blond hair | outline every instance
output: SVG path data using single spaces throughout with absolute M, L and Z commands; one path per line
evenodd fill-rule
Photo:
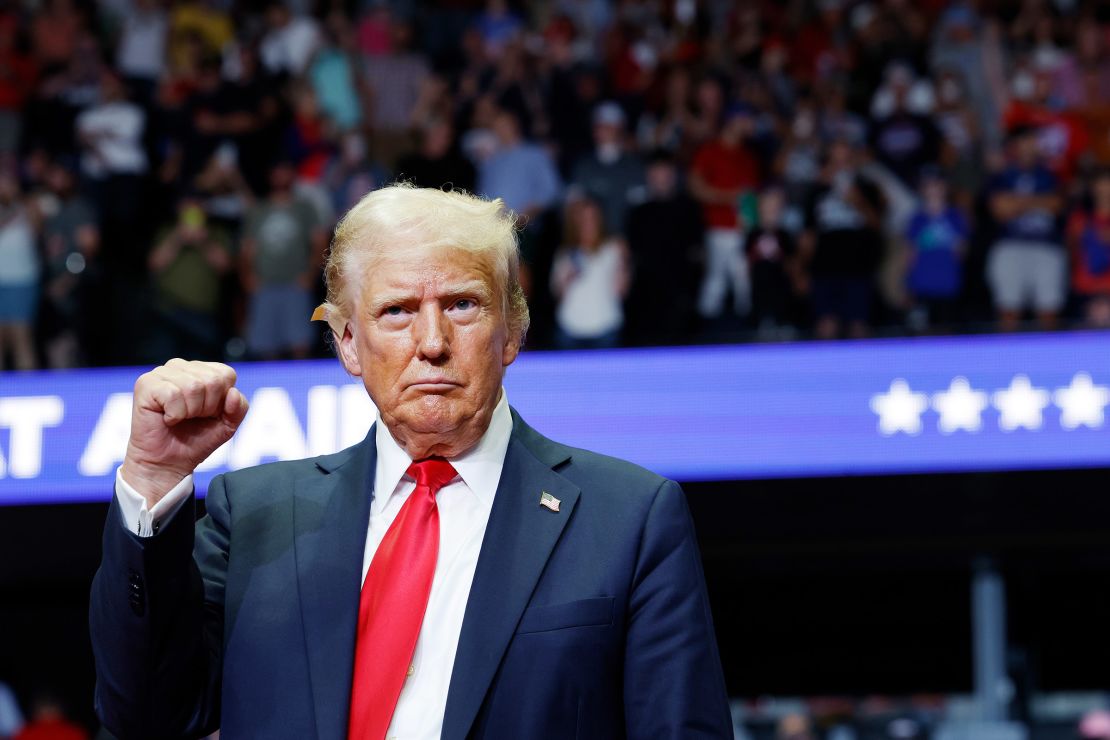
M 372 191 L 352 207 L 337 225 L 325 264 L 326 300 L 320 311 L 339 338 L 352 315 L 350 280 L 375 255 L 390 249 L 403 248 L 405 243 L 460 248 L 471 252 L 490 254 L 502 297 L 502 312 L 512 338 L 523 343 L 530 321 L 527 303 L 519 280 L 520 256 L 516 233 L 516 218 L 500 199 L 487 200 L 460 190 L 421 189 L 403 181 Z

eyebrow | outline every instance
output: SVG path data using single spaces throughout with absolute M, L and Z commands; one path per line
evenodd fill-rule
M 492 291 L 485 282 L 477 280 L 463 282 L 448 286 L 441 294 L 441 298 L 454 298 L 474 295 L 487 302 L 492 301 Z M 387 290 L 368 302 L 368 308 L 371 313 L 376 313 L 386 307 L 396 305 L 403 305 L 414 300 L 414 295 L 410 292 L 395 291 L 391 293 Z

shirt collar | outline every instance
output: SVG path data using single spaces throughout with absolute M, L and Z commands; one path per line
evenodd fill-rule
M 489 425 L 477 445 L 458 457 L 449 459 L 463 481 L 484 506 L 491 507 L 501 475 L 513 425 L 506 392 L 502 389 L 500 398 L 492 414 Z M 375 512 L 383 509 L 412 462 L 411 458 L 392 436 L 379 414 L 376 421 L 375 436 L 378 469 L 375 478 L 379 486 L 372 503 Z

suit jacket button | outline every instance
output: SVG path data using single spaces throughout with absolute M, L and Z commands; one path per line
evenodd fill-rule
M 129 602 L 132 612 L 137 616 L 142 616 L 145 612 L 145 605 L 143 599 L 137 594 L 133 594 L 129 597 Z

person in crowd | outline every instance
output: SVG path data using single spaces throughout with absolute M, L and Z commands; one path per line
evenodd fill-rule
M 155 361 L 163 361 L 175 356 L 187 356 L 215 360 L 221 357 L 222 328 L 220 319 L 222 278 L 232 268 L 233 262 L 227 233 L 217 225 L 209 223 L 201 201 L 195 197 L 186 196 L 179 201 L 176 221 L 160 235 L 148 259 L 151 276 L 155 286 L 156 327 L 153 331 L 150 354 Z
M 185 191 L 193 193 L 201 204 L 208 220 L 217 224 L 229 233 L 237 233 L 247 211 L 256 199 L 241 170 L 239 149 L 235 144 L 225 141 L 212 155 L 203 169 L 199 172 Z
M 320 179 L 334 152 L 337 131 L 321 109 L 315 92 L 309 84 L 296 83 L 290 86 L 292 97 L 292 116 L 285 133 L 283 152 L 296 164 L 298 179 L 302 181 L 315 182 Z
M 555 204 L 562 191 L 562 184 L 550 156 L 542 147 L 525 140 L 518 115 L 506 107 L 494 112 L 492 126 L 497 142 L 496 152 L 479 167 L 478 193 L 491 198 L 503 198 L 510 209 L 524 219 L 526 225 Z
M 223 143 L 234 140 L 232 132 L 244 126 L 246 117 L 251 114 L 242 108 L 247 100 L 239 96 L 223 78 L 221 57 L 211 54 L 198 59 L 191 79 L 182 82 L 173 102 L 169 102 L 170 90 L 164 89 L 161 97 L 162 109 L 159 116 L 167 141 L 163 143 L 167 150 L 164 156 L 167 168 L 172 166 L 174 178 L 187 187 Z
M 508 0 L 486 0 L 484 12 L 478 16 L 475 25 L 481 37 L 486 55 L 491 58 L 497 58 L 505 48 L 515 41 L 524 32 L 524 24 L 519 15 L 511 9 Z
M 77 140 L 81 147 L 81 170 L 86 182 L 90 184 L 108 247 L 104 256 L 116 264 L 133 268 L 147 247 L 141 240 L 147 236 L 137 225 L 144 220 L 145 186 L 144 179 L 150 167 L 144 143 L 146 115 L 143 109 L 129 99 L 127 90 L 120 76 L 108 67 L 103 69 L 100 82 L 100 102 L 84 110 L 76 119 L 75 126 Z
M 48 0 L 38 7 L 31 20 L 30 29 L 31 50 L 40 69 L 46 74 L 58 71 L 66 66 L 73 58 L 87 29 L 87 22 L 77 4 L 71 0 Z
M 1091 181 L 1089 206 L 1075 209 L 1068 220 L 1066 233 L 1071 262 L 1071 288 L 1082 303 L 1083 323 L 1094 328 L 1110 328 L 1110 170 L 1103 168 L 1097 171 Z
M 97 214 L 92 203 L 80 195 L 76 186 L 76 168 L 74 163 L 62 158 L 49 164 L 46 174 L 46 182 L 49 192 L 42 230 L 43 251 L 44 321 L 42 326 L 48 363 L 52 368 L 73 368 L 89 360 L 89 333 L 95 328 L 91 325 L 104 318 L 104 308 L 89 299 L 100 281 L 102 271 L 100 263 L 101 235 Z
M 699 78 L 694 88 L 692 99 L 691 114 L 685 126 L 686 137 L 694 149 L 695 156 L 702 146 L 709 143 L 719 134 L 724 116 L 731 113 L 727 107 L 726 82 L 717 76 L 708 74 Z
M 835 141 L 830 145 L 820 187 L 811 199 L 807 212 L 806 227 L 799 242 L 799 256 L 804 276 L 802 285 L 808 284 L 812 306 L 816 319 L 815 334 L 820 339 L 836 339 L 845 332 L 851 337 L 863 337 L 870 333 L 872 304 L 875 288 L 876 272 L 883 249 L 881 227 L 882 197 L 873 184 L 858 173 L 858 149 L 847 141 Z
M 1081 107 L 1093 99 L 1105 100 L 1110 97 L 1110 53 L 1103 24 L 1081 21 L 1076 26 L 1072 54 L 1065 53 L 1056 66 L 1055 75 L 1055 88 L 1064 105 L 1069 108 Z
M 940 133 L 930 117 L 914 111 L 910 106 L 910 96 L 914 82 L 913 72 L 904 64 L 895 64 L 888 68 L 887 78 L 890 92 L 890 111 L 875 120 L 869 134 L 869 143 L 877 159 L 901 180 L 903 184 L 911 188 L 916 185 L 923 167 L 939 160 L 941 140 Z
M 88 732 L 69 718 L 61 701 L 48 693 L 40 693 L 32 702 L 28 720 L 19 732 L 15 734 L 13 740 L 88 740 Z
M 244 223 L 239 260 L 239 272 L 248 300 L 246 339 L 249 350 L 256 357 L 270 359 L 286 356 L 302 358 L 307 356 L 313 340 L 312 328 L 303 318 L 309 315 L 327 240 L 327 231 L 320 222 L 313 205 L 294 194 L 295 169 L 290 162 L 277 162 L 270 171 L 271 190 L 268 196 L 249 212 Z
M 1060 227 L 1060 217 L 1064 204 L 1057 177 L 1046 165 L 1041 153 L 1038 128 L 1020 126 L 1011 131 L 1008 138 L 1009 160 L 1006 167 L 988 182 L 989 209 L 997 227 L 997 239 L 991 247 L 986 268 L 1001 331 L 1017 330 L 1024 310 L 1031 309 L 1035 312 L 1038 326 L 1043 329 L 1054 329 L 1066 300 L 1067 256 Z
M 985 172 L 981 124 L 976 118 L 965 89 L 964 78 L 961 70 L 944 69 L 936 77 L 936 106 L 933 116 L 941 136 L 941 149 L 939 162 L 948 172 L 952 200 L 967 212 L 971 211 L 975 194 L 980 192 Z
M 624 319 L 622 304 L 629 287 L 627 249 L 624 242 L 607 232 L 602 204 L 588 198 L 576 198 L 567 204 L 563 245 L 555 257 L 551 273 L 551 290 L 557 302 L 555 345 L 562 349 L 590 349 L 619 346 Z
M 463 154 L 458 145 L 454 127 L 447 118 L 434 117 L 424 123 L 420 130 L 418 148 L 398 161 L 397 170 L 399 179 L 412 182 L 419 187 L 443 188 L 448 186 L 469 192 L 475 190 L 476 174 L 474 166 Z
M 690 102 L 692 82 L 690 70 L 681 65 L 675 65 L 662 74 L 663 98 L 656 109 L 646 111 L 641 117 L 639 123 L 639 139 L 644 148 L 650 151 L 657 148 L 662 148 L 684 158 L 689 154 L 688 130 L 692 115 Z
M 751 277 L 753 305 L 752 322 L 761 337 L 774 338 L 789 336 L 792 312 L 798 283 L 798 269 L 795 238 L 784 226 L 785 208 L 785 189 L 778 184 L 763 188 L 759 196 L 757 221 L 746 236 L 745 251 Z
M 1006 91 L 1008 83 L 1003 63 L 1005 53 L 1002 34 L 996 20 L 980 12 L 976 4 L 967 0 L 957 0 L 944 9 L 937 18 L 929 51 L 929 63 L 933 69 L 958 69 L 962 74 L 968 102 L 974 113 L 975 120 L 980 124 L 985 146 L 992 147 L 1000 143 L 1002 137 L 1001 114 L 1008 98 Z
M 1061 184 L 1070 184 L 1079 166 L 1081 157 L 1088 147 L 1087 130 L 1081 119 L 1072 111 L 1064 109 L 1058 100 L 1055 88 L 1055 78 L 1052 65 L 1039 64 L 1015 77 L 1015 82 L 1024 76 L 1029 79 L 1028 90 L 1018 90 L 1003 114 L 1002 123 L 1007 131 L 1018 129 L 1028 130 L 1037 132 L 1036 143 L 1041 160 Z
M 352 132 L 361 127 L 364 117 L 362 67 L 357 48 L 354 29 L 349 18 L 341 11 L 335 10 L 328 14 L 325 26 L 325 42 L 315 54 L 308 69 L 308 75 L 321 110 L 338 133 Z
M 803 207 L 808 201 L 821 176 L 823 150 L 820 127 L 820 109 L 815 99 L 806 97 L 798 100 L 793 119 L 780 148 L 774 166 L 774 173 L 784 190 L 784 223 L 794 231 L 800 231 L 804 218 Z
M 602 207 L 605 221 L 614 233 L 624 233 L 627 209 L 644 198 L 644 167 L 640 157 L 626 148 L 625 114 L 619 105 L 611 100 L 598 105 L 593 114 L 593 129 L 594 151 L 578 162 L 571 178 L 570 187 L 598 202 Z
M 576 163 L 589 154 L 593 144 L 592 111 L 604 100 L 605 82 L 602 72 L 594 65 L 587 63 L 583 54 L 575 49 L 590 44 L 588 37 L 574 34 L 574 28 L 568 23 L 558 23 L 546 34 L 547 44 L 545 57 L 540 68 L 545 89 L 544 100 L 552 145 L 555 149 L 560 174 L 569 177 Z M 478 81 L 480 75 L 473 75 L 470 79 Z
M 7 11 L 0 13 L 0 160 L 8 160 L 16 155 L 19 151 L 23 126 L 23 108 L 34 93 L 37 73 L 35 62 L 19 45 L 20 20 L 15 12 Z M 8 161 L 0 161 L 0 165 L 10 167 L 15 163 Z
M 24 717 L 12 689 L 4 682 L 0 680 L 0 738 L 8 740 L 16 735 L 24 725 Z
M 633 207 L 628 216 L 626 233 L 630 254 L 632 279 L 626 311 L 626 340 L 638 344 L 662 344 L 686 341 L 696 313 L 696 301 L 700 272 L 697 263 L 702 255 L 703 229 L 699 204 L 684 191 L 674 155 L 661 149 L 654 152 L 648 162 L 646 172 L 647 197 L 644 202 Z
M 37 244 L 39 220 L 34 206 L 23 198 L 18 180 L 13 172 L 0 172 L 0 371 L 6 367 L 9 353 L 14 367 L 21 370 L 34 369 L 37 365 L 33 334 L 34 321 L 38 306 L 41 265 Z
M 843 77 L 836 77 L 826 81 L 818 87 L 820 104 L 819 128 L 822 141 L 826 143 L 842 140 L 860 147 L 866 143 L 868 131 L 868 120 L 847 107 L 845 88 L 847 84 Z
M 1070 112 L 1086 129 L 1086 139 L 1089 144 L 1088 150 L 1082 154 L 1083 166 L 1104 167 L 1110 166 L 1110 135 L 1106 135 L 1110 128 L 1110 94 L 1103 92 L 1107 84 L 1103 78 L 1104 68 L 1095 68 L 1082 70 L 1081 83 L 1085 94 L 1081 101 L 1069 108 Z
M 804 714 L 792 713 L 784 716 L 779 720 L 775 729 L 775 740 L 816 740 L 817 736 L 810 718 Z
M 388 176 L 385 170 L 371 159 L 365 136 L 361 132 L 351 131 L 341 137 L 338 149 L 332 156 L 324 172 L 322 182 L 330 194 L 331 210 L 335 213 L 343 213 L 351 207 L 368 192 L 387 184 Z
M 182 0 L 174 4 L 170 16 L 169 59 L 171 69 L 180 70 L 189 67 L 195 54 L 202 56 L 222 55 L 234 39 L 234 28 L 231 17 L 218 0 Z
M 314 55 L 324 42 L 324 36 L 318 22 L 308 14 L 298 14 L 284 0 L 273 0 L 266 5 L 265 16 L 266 30 L 260 41 L 259 48 L 261 60 L 269 72 L 275 75 L 291 77 L 299 77 L 305 73 Z
M 251 44 L 244 44 L 234 56 L 237 73 L 235 80 L 226 79 L 223 72 L 224 66 L 220 56 L 208 55 L 199 60 L 195 82 L 188 85 L 188 93 L 183 105 L 179 130 L 173 132 L 175 144 L 181 147 L 180 179 L 186 190 L 194 186 L 193 179 L 213 154 L 228 143 L 235 147 L 236 161 L 248 183 L 259 193 L 265 192 L 264 184 L 273 152 L 282 146 L 278 100 L 281 96 L 259 62 L 256 50 Z
M 754 130 L 753 112 L 747 107 L 737 104 L 727 110 L 718 136 L 700 148 L 694 158 L 689 175 L 689 186 L 692 194 L 702 205 L 706 231 L 705 242 L 706 268 L 699 296 L 699 312 L 705 318 L 714 319 L 722 316 L 728 295 L 731 290 L 733 314 L 745 316 L 750 308 L 750 283 L 743 251 L 744 231 L 752 226 L 755 192 L 760 183 L 759 165 L 746 143 Z
M 496 150 L 478 166 L 477 193 L 490 198 L 502 198 L 513 212 L 517 214 L 521 224 L 522 282 L 527 295 L 533 291 L 532 272 L 537 262 L 538 240 L 544 228 L 546 211 L 555 207 L 562 193 L 563 185 L 552 157 L 543 147 L 525 140 L 518 112 L 505 108 L 498 108 L 492 114 L 492 129 L 496 142 Z
M 268 188 L 268 175 L 274 152 L 281 150 L 284 128 L 288 118 L 287 91 L 280 78 L 270 74 L 262 62 L 257 45 L 245 41 L 238 46 L 228 66 L 234 68 L 234 74 L 229 74 L 225 98 L 230 104 L 222 108 L 224 128 L 238 150 L 238 164 L 244 178 L 256 195 L 264 194 Z
M 411 146 L 413 127 L 421 124 L 414 117 L 424 86 L 432 73 L 426 57 L 414 49 L 413 27 L 403 18 L 391 17 L 388 25 L 389 33 L 387 46 L 383 53 L 366 57 L 363 68 L 366 99 L 372 136 L 371 141 L 373 158 L 387 168 L 392 169 L 400 157 L 407 153 Z
M 105 66 L 100 76 L 100 101 L 80 112 L 75 123 L 76 138 L 81 148 L 81 160 L 84 188 L 95 204 L 99 226 L 103 237 L 101 257 L 105 270 L 96 303 L 107 307 L 106 319 L 93 325 L 95 339 L 90 338 L 90 347 L 106 348 L 106 354 L 127 362 L 137 361 L 136 343 L 129 339 L 143 332 L 142 311 L 136 311 L 136 296 L 141 296 L 146 282 L 146 260 L 154 227 L 146 184 L 149 162 L 144 137 L 147 122 L 145 110 L 131 100 L 119 74 Z
M 166 70 L 167 44 L 169 33 L 169 15 L 159 0 L 135 0 L 121 19 L 122 26 L 116 47 L 116 67 L 140 104 L 146 106 L 152 101 L 158 82 Z
M 907 275 L 907 289 L 911 299 L 911 316 L 915 318 L 914 326 L 937 329 L 950 329 L 958 319 L 958 304 L 963 282 L 963 265 L 966 258 L 970 229 L 964 214 L 951 200 L 948 184 L 940 168 L 925 168 L 920 175 L 919 195 L 920 205 L 907 222 L 904 238 L 908 266 Z

